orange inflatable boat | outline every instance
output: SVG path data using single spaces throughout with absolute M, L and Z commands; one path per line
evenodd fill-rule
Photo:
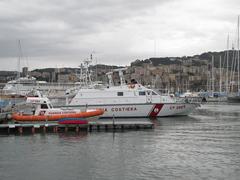
M 53 114 L 41 115 L 26 115 L 19 113 L 15 113 L 12 115 L 12 119 L 16 121 L 56 121 L 60 119 L 67 118 L 86 118 L 98 116 L 102 115 L 104 112 L 104 110 L 100 109 L 95 109 L 93 110 L 88 110 L 84 112 L 70 113 Z
M 68 118 L 87 118 L 85 119 L 102 115 L 105 111 L 102 109 L 87 109 L 86 107 L 86 110 L 82 111 L 80 109 L 60 108 L 53 108 L 53 107 L 48 98 L 42 97 L 28 97 L 26 103 L 32 107 L 31 112 L 32 110 L 31 114 L 27 114 L 22 112 L 12 114 L 12 119 L 16 121 L 29 121 L 27 122 L 34 121 L 57 121 L 61 119 Z

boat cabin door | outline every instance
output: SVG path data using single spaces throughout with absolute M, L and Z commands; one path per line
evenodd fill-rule
M 152 91 L 148 90 L 146 92 L 146 103 L 152 103 Z

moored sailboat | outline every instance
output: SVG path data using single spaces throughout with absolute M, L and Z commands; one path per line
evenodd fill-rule
M 239 17 L 238 15 L 238 20 L 237 35 L 237 55 L 236 53 L 237 59 L 236 57 L 237 63 L 237 92 L 229 94 L 228 97 L 228 102 L 236 103 L 240 103 L 240 66 L 239 51 Z

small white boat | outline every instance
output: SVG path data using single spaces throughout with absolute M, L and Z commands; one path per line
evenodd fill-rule
M 31 92 L 34 88 L 35 89 L 39 91 L 43 94 L 47 94 L 49 95 L 59 93 L 60 95 L 64 95 L 65 91 L 70 88 L 72 88 L 76 86 L 74 83 L 49 83 L 45 81 L 37 81 L 36 78 L 28 76 L 26 77 L 21 77 L 15 80 L 8 81 L 2 89 L 3 95 L 9 96 L 20 97 L 28 96 L 26 95 Z

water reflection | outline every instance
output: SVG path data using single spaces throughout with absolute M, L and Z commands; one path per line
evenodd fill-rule
M 151 120 L 155 125 L 160 126 L 167 126 L 176 125 L 187 124 L 191 123 L 189 124 L 196 123 L 198 120 L 199 122 L 199 119 L 191 116 L 179 116 L 177 117 L 159 117 L 155 119 L 151 119 Z
M 48 179 L 68 180 L 81 179 L 183 179 L 239 179 L 240 155 L 240 128 L 239 113 L 240 107 L 233 105 L 205 105 L 189 116 L 175 117 L 163 117 L 155 119 L 140 118 L 130 119 L 118 119 L 118 121 L 130 121 L 135 122 L 150 121 L 155 124 L 155 128 L 150 130 L 103 131 L 94 131 L 89 133 L 85 131 L 53 134 L 39 134 L 24 136 L 10 136 L 0 137 L 0 179 L 24 180 L 33 178 L 37 180 Z M 101 121 L 112 121 L 110 118 Z
M 239 104 L 222 104 L 216 103 L 218 104 L 205 104 L 203 105 L 199 108 L 196 110 L 198 111 L 193 114 L 198 114 L 208 116 L 231 116 L 236 117 L 240 116 L 240 108 Z
M 70 132 L 64 133 L 66 132 L 58 133 L 58 137 L 63 140 L 67 141 L 74 142 L 80 141 L 86 139 L 88 135 L 88 131 L 84 130 L 83 131 L 75 132 Z

